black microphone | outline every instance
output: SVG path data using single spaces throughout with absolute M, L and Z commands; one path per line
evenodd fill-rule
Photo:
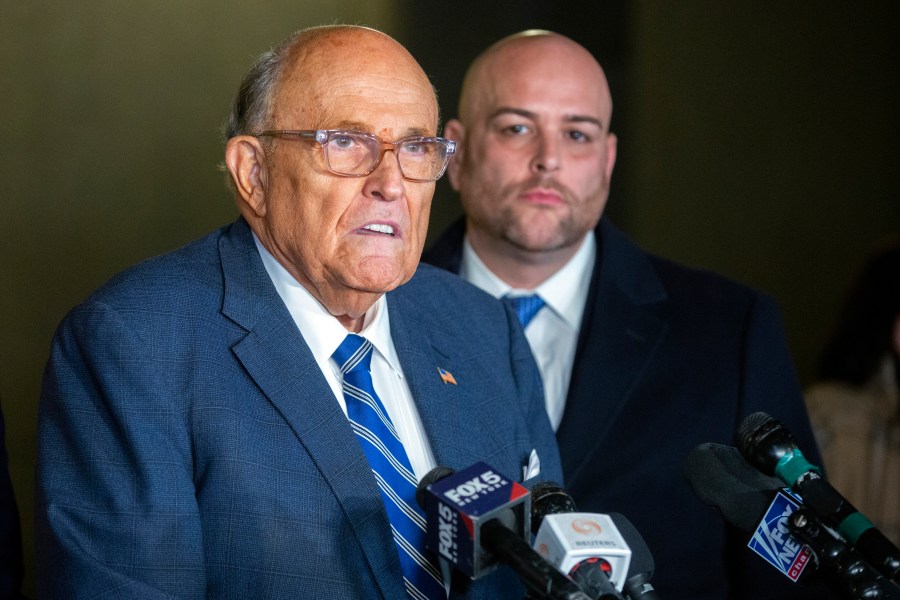
M 552 482 L 542 482 L 532 486 L 532 531 L 536 533 L 535 546 L 545 545 L 541 552 L 546 554 L 552 563 L 559 567 L 594 598 L 622 598 L 616 590 L 620 589 L 628 600 L 660 600 L 650 582 L 655 566 L 650 551 L 640 534 L 624 516 L 614 513 L 607 515 L 578 513 L 574 501 L 561 487 Z M 609 531 L 599 532 L 605 526 Z
M 794 438 L 784 424 L 763 412 L 756 412 L 747 417 L 738 428 L 737 447 L 749 463 L 767 475 L 774 475 L 802 496 L 804 504 L 829 525 L 833 527 L 846 539 L 878 570 L 893 581 L 900 583 L 900 550 L 863 515 L 822 477 L 820 469 L 807 461 L 798 447 Z
M 778 495 L 784 486 L 779 480 L 766 476 L 750 466 L 736 448 L 719 444 L 705 443 L 698 446 L 689 453 L 684 464 L 684 474 L 694 492 L 704 503 L 717 509 L 726 521 L 743 531 L 753 533 L 747 546 L 794 582 L 798 580 L 812 560 L 811 549 L 805 547 L 790 535 L 786 520 L 800 504 L 796 499 L 785 495 Z
M 518 483 L 507 478 L 485 463 L 477 463 L 457 473 L 446 467 L 437 467 L 424 476 L 417 487 L 417 501 L 426 513 L 426 547 L 471 579 L 479 578 L 501 563 L 513 569 L 533 597 L 554 600 L 591 600 L 578 586 L 541 557 L 523 538 L 530 537 L 530 496 L 528 490 Z
M 531 505 L 531 532 L 536 535 L 546 515 L 577 512 L 575 502 L 567 492 L 559 485 L 550 481 L 542 481 L 534 484 L 531 489 L 532 500 Z
M 764 475 L 749 465 L 736 448 L 707 442 L 690 451 L 684 466 L 685 476 L 696 494 L 707 504 L 717 509 L 728 522 L 742 530 L 754 533 L 747 546 L 794 582 L 806 577 L 815 569 L 846 597 L 856 600 L 898 599 L 896 587 L 864 560 L 862 556 L 825 528 L 803 504 L 801 499 L 782 487 L 782 481 Z M 812 570 L 803 572 L 810 565 L 814 565 Z
M 800 507 L 789 516 L 788 525 L 792 533 L 811 547 L 818 559 L 820 572 L 823 568 L 829 569 L 830 579 L 846 598 L 853 600 L 900 600 L 900 589 L 869 564 L 856 549 L 844 543 L 841 539 L 830 532 L 807 507 Z
M 661 600 L 650 581 L 655 571 L 655 563 L 649 548 L 641 535 L 630 521 L 622 515 L 617 513 L 610 513 L 610 516 L 621 534 L 632 551 L 632 558 L 627 577 L 624 583 L 623 590 L 626 600 Z

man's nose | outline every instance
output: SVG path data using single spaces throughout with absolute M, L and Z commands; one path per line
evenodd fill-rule
M 560 144 L 558 138 L 546 134 L 542 134 L 537 141 L 537 144 L 532 162 L 532 169 L 538 172 L 552 172 L 560 169 Z
M 387 201 L 392 201 L 401 198 L 405 191 L 404 181 L 396 150 L 392 145 L 385 145 L 382 149 L 381 159 L 375 170 L 366 177 L 365 192 L 375 198 Z

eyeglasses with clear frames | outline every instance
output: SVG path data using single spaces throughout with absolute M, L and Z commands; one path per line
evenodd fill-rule
M 320 144 L 323 150 L 326 166 L 333 174 L 349 177 L 363 177 L 373 172 L 380 163 L 386 151 L 392 150 L 397 158 L 402 176 L 410 182 L 434 182 L 443 175 L 450 158 L 456 152 L 456 145 L 454 141 L 438 137 L 411 136 L 390 142 L 370 133 L 352 130 L 270 130 L 252 134 L 256 137 L 269 136 L 293 136 L 314 141 Z

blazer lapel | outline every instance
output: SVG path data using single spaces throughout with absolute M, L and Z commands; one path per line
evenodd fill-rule
M 557 434 L 567 480 L 574 480 L 582 468 L 588 467 L 594 452 L 617 422 L 617 418 L 668 326 L 661 312 L 667 295 L 646 257 L 610 224 L 603 221 L 598 229 L 600 253 L 594 270 L 564 415 Z
M 484 403 L 478 395 L 473 382 L 461 380 L 456 385 L 442 381 L 438 368 L 457 373 L 455 359 L 460 350 L 443 343 L 445 336 L 435 330 L 428 314 L 401 290 L 387 294 L 390 313 L 392 338 L 437 464 L 458 470 L 480 461 L 513 464 L 519 462 L 509 451 L 509 443 L 492 423 L 495 419 L 488 403 Z M 505 473 L 519 480 L 520 473 Z
M 356 534 L 383 597 L 398 598 L 406 594 L 400 573 L 398 553 L 385 550 L 394 548 L 392 533 L 383 505 L 372 500 L 381 497 L 366 459 L 339 404 L 333 400 L 333 393 L 294 322 L 266 272 L 245 222 L 240 219 L 219 243 L 225 282 L 223 313 L 247 330 L 247 336 L 232 349 L 252 378 L 289 424 L 341 504 Z

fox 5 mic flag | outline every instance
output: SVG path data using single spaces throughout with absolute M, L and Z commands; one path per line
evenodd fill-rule
M 526 488 L 501 474 L 485 463 L 480 462 L 428 485 L 424 501 L 424 506 L 428 522 L 426 547 L 448 561 L 469 578 L 476 579 L 496 567 L 498 559 L 482 549 L 481 527 L 493 519 L 498 519 L 523 539 L 530 534 L 530 494 Z

